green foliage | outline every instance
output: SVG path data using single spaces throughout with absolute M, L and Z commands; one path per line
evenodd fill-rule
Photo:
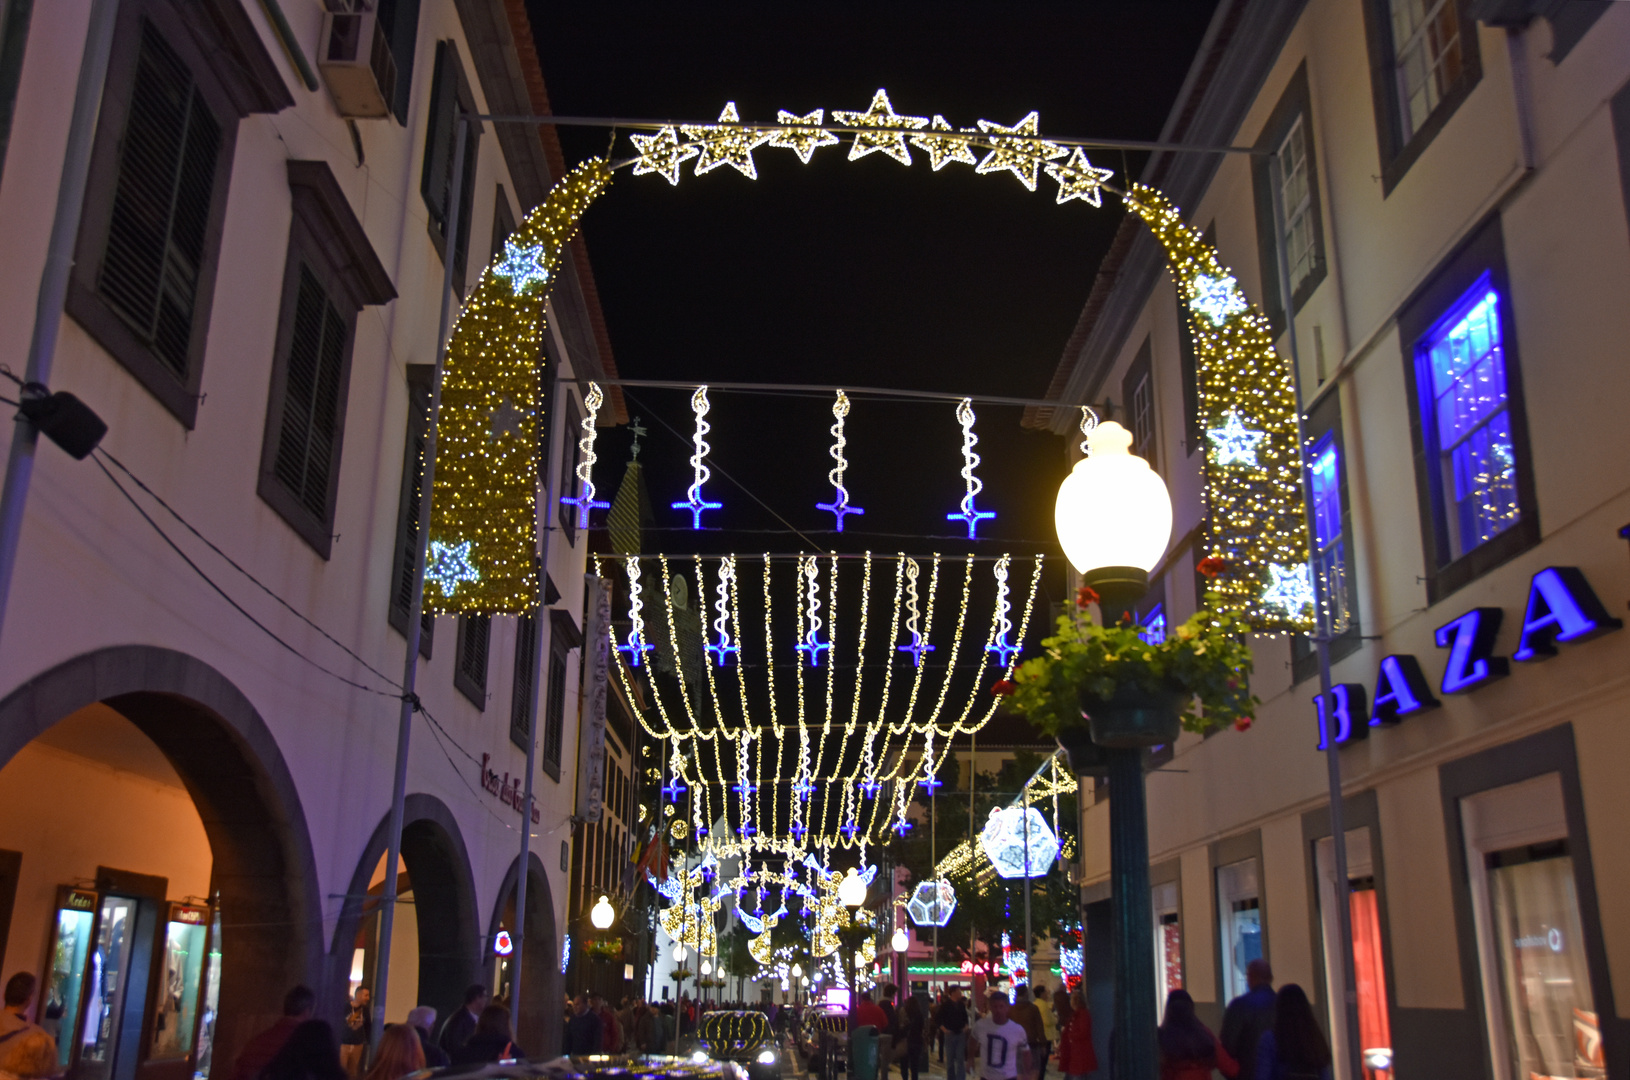
M 1016 674 L 1017 688 L 1009 702 L 1039 730 L 1051 735 L 1085 725 L 1080 703 L 1083 696 L 1107 699 L 1128 684 L 1149 693 L 1173 688 L 1186 695 L 1181 720 L 1186 730 L 1203 733 L 1229 725 L 1248 727 L 1259 700 L 1249 692 L 1252 653 L 1244 638 L 1250 628 L 1244 618 L 1215 611 L 1207 604 L 1186 621 L 1169 630 L 1163 643 L 1151 644 L 1140 638 L 1141 627 L 1128 621 L 1105 627 L 1093 623 L 1080 608 L 1058 618 L 1057 634 L 1044 640 L 1045 654 L 1022 663 Z

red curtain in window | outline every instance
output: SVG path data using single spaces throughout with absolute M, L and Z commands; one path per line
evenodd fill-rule
M 1372 1050 L 1387 1049 L 1389 1061 L 1391 1043 L 1377 897 L 1375 889 L 1365 889 L 1351 892 L 1351 914 L 1355 976 L 1358 1004 L 1360 1043 L 1366 1062 L 1364 1071 L 1366 1080 L 1381 1080 L 1391 1074 L 1378 1071 L 1368 1066 Z

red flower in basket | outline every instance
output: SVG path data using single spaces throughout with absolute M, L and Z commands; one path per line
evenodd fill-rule
M 1215 578 L 1226 569 L 1227 563 L 1220 557 L 1213 555 L 1201 559 L 1196 566 L 1197 572 L 1209 578 Z
M 1090 604 L 1099 602 L 1100 598 L 1098 593 L 1089 586 L 1084 585 L 1078 588 L 1076 595 L 1076 605 L 1083 608 Z
M 1003 679 L 996 682 L 991 688 L 991 693 L 996 696 L 1009 696 L 1013 694 L 1018 690 L 1018 686 L 1014 681 Z
M 1236 731 L 1247 731 L 1251 726 L 1253 720 L 1249 717 L 1242 717 L 1234 722 L 1234 727 Z

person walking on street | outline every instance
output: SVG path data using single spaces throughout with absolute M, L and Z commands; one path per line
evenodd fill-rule
M 250 1039 L 240 1052 L 230 1076 L 230 1080 L 254 1080 L 288 1040 L 295 1029 L 302 1023 L 312 1018 L 316 995 L 307 987 L 298 984 L 285 994 L 282 1010 L 283 1014 L 277 1022 Z
M 948 989 L 946 999 L 942 1002 L 937 1019 L 939 1030 L 943 1038 L 946 1080 L 965 1080 L 966 1072 L 969 1017 L 967 1007 L 963 1001 L 961 986 L 953 985 Z
M 1265 958 L 1251 960 L 1246 969 L 1248 992 L 1227 1003 L 1220 1034 L 1223 1047 L 1240 1063 L 1242 1075 L 1249 1080 L 1256 1075 L 1256 1054 L 1262 1035 L 1273 1028 L 1276 1006 L 1272 970 Z
M 563 1054 L 567 1056 L 596 1054 L 601 1052 L 601 1021 L 598 1013 L 591 1009 L 589 997 L 586 993 L 580 993 L 574 1003 L 573 1014 L 567 1023 L 564 1038 Z
M 443 1023 L 438 1042 L 441 1049 L 452 1059 L 456 1059 L 458 1052 L 474 1033 L 479 1016 L 488 1003 L 489 993 L 483 984 L 470 984 L 465 990 L 462 1007 L 451 1014 Z
M 526 1052 L 514 1044 L 507 1007 L 491 1004 L 482 1010 L 474 1033 L 457 1054 L 453 1055 L 453 1065 L 485 1064 L 524 1058 Z
M 1077 990 L 1066 1010 L 1060 1010 L 1060 1015 L 1068 1015 L 1059 1039 L 1059 1068 L 1068 1080 L 1084 1080 L 1087 1075 L 1097 1070 L 1098 1062 L 1093 1042 L 1091 1016 L 1081 991 Z
M 437 1014 L 435 1007 L 420 1005 L 409 1011 L 406 1022 L 418 1034 L 426 1067 L 443 1067 L 450 1064 L 450 1058 L 435 1042 L 431 1035 Z
M 310 1019 L 296 1026 L 282 1047 L 258 1075 L 260 1080 L 344 1080 L 346 1072 L 341 1062 L 333 1030 L 325 1020 Z
M 1032 992 L 1033 1003 L 1039 1014 L 1042 1022 L 1044 1046 L 1038 1051 L 1032 1047 L 1037 1069 L 1037 1080 L 1045 1080 L 1047 1067 L 1059 1038 L 1060 1026 L 1052 1006 L 1051 999 L 1044 985 L 1037 984 Z
M 373 1066 L 366 1072 L 364 1080 L 395 1080 L 426 1067 L 426 1057 L 416 1027 L 410 1023 L 389 1025 L 382 1034 L 379 1051 Z
M 1009 1010 L 1012 1019 L 1026 1030 L 1031 1062 L 1038 1071 L 1044 1071 L 1048 1047 L 1042 1014 L 1030 997 L 1029 987 L 1022 985 L 1014 989 L 1014 1002 Z
M 55 1039 L 42 1027 L 30 1021 L 27 1014 L 37 986 L 37 978 L 31 972 L 18 972 L 6 984 L 3 997 L 4 1007 L 0 1014 L 0 1071 L 18 1077 L 33 1077 L 50 1075 L 57 1072 L 58 1048 Z
M 1197 1018 L 1191 996 L 1185 990 L 1174 990 L 1168 996 L 1163 1020 L 1158 1031 L 1160 1080 L 1210 1080 L 1213 1069 L 1219 1071 L 1230 1080 L 1242 1076 L 1239 1064 L 1222 1045 L 1218 1037 Z
M 920 1073 L 927 1068 L 927 1051 L 924 1033 L 926 1018 L 922 1003 L 914 996 L 908 996 L 900 1011 L 900 1019 L 906 1050 L 901 1060 L 902 1080 L 919 1080 Z
M 360 1076 L 367 1059 L 367 1050 L 371 1042 L 371 1017 L 370 1012 L 371 990 L 361 986 L 356 992 L 345 1017 L 340 1036 L 340 1059 L 348 1076 L 355 1078 Z
M 973 1023 L 967 1053 L 970 1060 L 979 1060 L 979 1080 L 1016 1080 L 1030 1075 L 1032 1068 L 1028 1034 L 1024 1027 L 1012 1018 L 1007 993 L 994 989 L 986 995 L 989 1013 Z
M 1241 1080 L 1332 1080 L 1332 1054 L 1328 1043 L 1318 1024 L 1307 996 L 1300 986 L 1293 983 L 1284 985 L 1277 994 L 1273 1027 L 1262 1035 L 1256 1053 L 1255 1073 L 1249 1077 L 1242 1074 Z

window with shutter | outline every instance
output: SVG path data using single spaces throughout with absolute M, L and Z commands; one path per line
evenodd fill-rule
M 515 229 L 515 223 L 504 186 L 500 184 L 496 186 L 492 228 L 492 234 L 490 260 L 495 261 L 502 256 L 506 242 Z
M 460 110 L 470 115 L 478 111 L 453 43 L 445 40 L 437 44 L 426 130 L 426 145 L 420 189 L 428 211 L 428 230 L 438 254 L 445 259 L 447 226 L 451 216 L 450 201 L 456 140 L 456 120 Z M 475 169 L 481 125 L 473 121 L 469 124 L 466 140 L 458 221 L 458 235 L 454 253 L 454 287 L 460 298 L 464 296 L 474 191 Z
M 392 111 L 399 123 L 405 123 L 411 96 L 413 66 L 419 19 L 420 0 L 377 0 L 375 11 L 390 47 L 397 71 L 396 84 L 392 92 Z
M 558 779 L 562 755 L 566 682 L 568 667 L 567 650 L 551 641 L 542 747 L 545 770 Z
M 390 625 L 406 636 L 415 585 L 424 462 L 429 426 L 432 364 L 408 365 L 408 413 L 391 582 Z M 427 613 L 422 616 L 420 643 L 421 656 L 430 657 L 434 618 Z
M 485 708 L 491 619 L 488 615 L 467 615 L 461 617 L 458 624 L 458 642 L 455 661 L 455 687 L 480 710 Z
M 568 545 L 575 545 L 577 520 L 575 508 L 559 500 L 563 498 L 575 498 L 579 493 L 579 484 L 576 469 L 580 459 L 581 417 L 575 401 L 567 395 L 561 402 L 561 416 L 563 424 L 563 440 L 556 500 L 559 525 Z M 562 383 L 562 395 L 566 394 Z
M 140 46 L 114 192 L 105 252 L 97 285 L 100 294 L 172 374 L 185 383 L 189 373 L 194 311 L 222 132 L 187 66 L 149 21 L 143 20 Z
M 310 268 L 302 265 L 292 331 L 289 342 L 281 428 L 274 464 L 274 475 L 303 508 L 320 521 L 328 518 L 328 498 L 337 432 L 341 377 L 349 327 Z
M 539 621 L 535 615 L 529 614 L 517 619 L 517 627 L 511 710 L 510 739 L 518 747 L 525 751 L 532 743 L 533 693 L 538 651 Z
M 19 85 L 25 48 L 34 0 L 10 0 L 0 4 L 0 167 L 4 162 Z

